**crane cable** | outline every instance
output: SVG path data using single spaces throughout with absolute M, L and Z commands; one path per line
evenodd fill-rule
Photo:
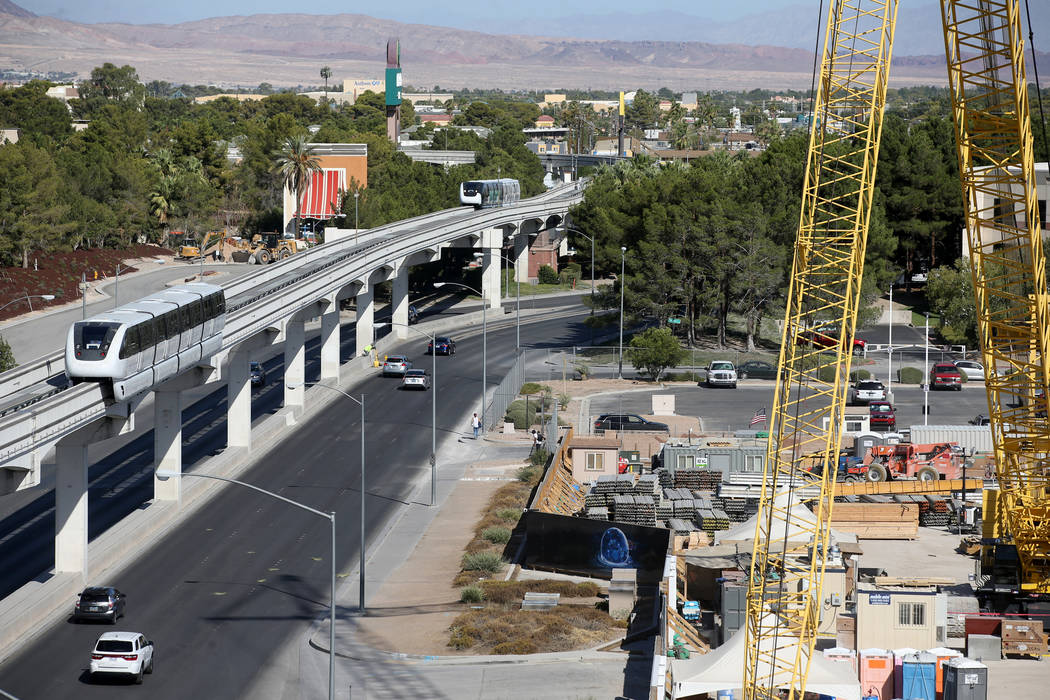
M 1041 125 L 1041 132 L 1044 151 L 1044 155 L 1050 163 L 1050 145 L 1048 145 L 1048 139 L 1047 130 L 1048 126 L 1044 112 L 1038 69 L 1037 53 L 1035 48 L 1034 35 L 1030 13 L 1030 5 L 1029 0 L 1025 0 L 1025 10 L 1028 30 L 1029 47 L 1031 51 L 1037 102 L 1039 110 Z M 1050 181 L 1050 172 L 1048 172 L 1048 181 Z

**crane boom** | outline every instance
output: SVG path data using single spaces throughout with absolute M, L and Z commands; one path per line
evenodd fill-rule
M 1047 420 L 1046 401 L 1050 372 L 1048 348 L 1050 329 L 1045 261 L 1041 234 L 1019 5 L 1018 0 L 941 0 L 957 150 L 965 207 L 967 237 L 976 303 L 978 331 L 986 374 L 986 385 L 997 475 L 1001 491 L 998 513 L 1002 518 L 1002 528 L 1018 555 L 1021 591 L 1050 594 L 1050 472 L 1046 461 L 1050 448 L 1050 424 Z
M 767 454 L 747 597 L 744 693 L 747 699 L 780 697 L 777 688 L 788 688 L 790 698 L 802 696 L 816 639 L 824 570 L 830 531 L 830 510 L 834 486 L 834 470 L 812 468 L 833 463 L 838 453 L 862 275 L 898 0 L 834 0 L 829 8 L 819 80 L 812 121 L 800 219 L 787 302 Z M 814 518 L 802 516 L 800 490 L 820 486 Z M 840 340 L 831 352 L 812 343 L 814 326 Z

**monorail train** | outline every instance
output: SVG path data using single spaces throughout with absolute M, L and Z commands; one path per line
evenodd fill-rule
M 111 381 L 115 400 L 122 400 L 151 389 L 158 384 L 190 369 L 220 349 L 225 318 L 226 302 L 222 287 L 205 283 L 189 283 L 168 289 L 102 314 L 74 323 L 68 334 L 65 352 L 66 375 L 75 382 L 83 380 Z
M 520 200 L 520 183 L 514 179 L 505 178 L 497 180 L 469 181 L 460 184 L 460 200 L 462 204 L 472 205 L 477 209 L 503 206 L 516 203 Z

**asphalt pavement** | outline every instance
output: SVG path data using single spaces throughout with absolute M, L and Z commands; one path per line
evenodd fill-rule
M 330 569 L 329 522 L 231 486 L 190 515 L 162 541 L 109 581 L 128 593 L 128 613 L 119 628 L 142 631 L 157 643 L 157 672 L 146 679 L 150 698 L 242 698 L 261 668 L 303 638 L 327 609 Z M 341 578 L 352 577 L 361 539 L 358 407 L 337 396 L 316 419 L 303 421 L 290 436 L 264 455 L 240 478 L 325 512 L 335 510 L 338 524 L 337 562 Z M 412 499 L 420 484 L 429 484 L 430 394 L 397 392 L 397 380 L 372 376 L 347 391 L 367 395 L 365 536 L 371 543 L 401 508 L 424 508 Z M 95 625 L 74 625 L 63 618 L 0 666 L 0 688 L 21 698 L 108 697 L 138 691 L 116 684 L 90 685 L 84 671 L 92 643 L 103 630 Z M 439 358 L 437 385 L 441 402 L 437 428 L 441 445 L 465 432 L 466 417 L 476 407 L 480 393 L 481 330 L 475 326 L 469 334 L 457 336 L 457 355 Z M 152 453 L 140 447 L 122 460 L 128 471 L 116 473 L 102 466 L 102 485 L 97 471 L 88 503 L 96 520 L 116 506 L 99 507 L 98 500 L 121 494 L 125 509 L 151 498 Z M 224 389 L 197 402 L 204 413 L 183 431 L 201 456 L 224 449 Z M 574 317 L 525 323 L 522 337 L 542 341 L 554 338 L 582 344 L 590 334 L 581 322 L 587 312 L 573 299 L 561 299 L 576 305 Z M 499 324 L 490 324 L 488 342 L 489 374 L 492 385 L 512 365 L 515 337 L 514 314 L 504 315 Z M 47 557 L 54 544 L 44 532 L 32 533 L 5 519 L 10 546 L 41 550 L 18 558 Z M 268 364 L 269 393 L 279 394 L 280 368 Z M 252 401 L 256 416 L 269 411 L 263 390 Z M 404 344 L 410 357 L 422 360 L 418 338 Z M 34 524 L 52 520 L 45 507 L 28 518 Z M 308 376 L 316 376 L 317 346 L 309 353 Z M 353 600 L 341 604 L 339 615 L 353 609 Z

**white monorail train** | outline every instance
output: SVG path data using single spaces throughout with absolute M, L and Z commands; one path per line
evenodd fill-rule
M 157 384 L 188 370 L 220 349 L 225 317 L 226 302 L 222 287 L 205 283 L 190 283 L 168 289 L 102 314 L 74 323 L 68 334 L 65 353 L 66 372 L 71 380 L 112 381 L 114 399 L 122 400 L 153 388 Z
M 517 203 L 520 199 L 520 183 L 514 179 L 505 178 L 497 180 L 467 181 L 460 184 L 460 200 L 462 204 L 473 205 L 476 209 L 498 207 Z

